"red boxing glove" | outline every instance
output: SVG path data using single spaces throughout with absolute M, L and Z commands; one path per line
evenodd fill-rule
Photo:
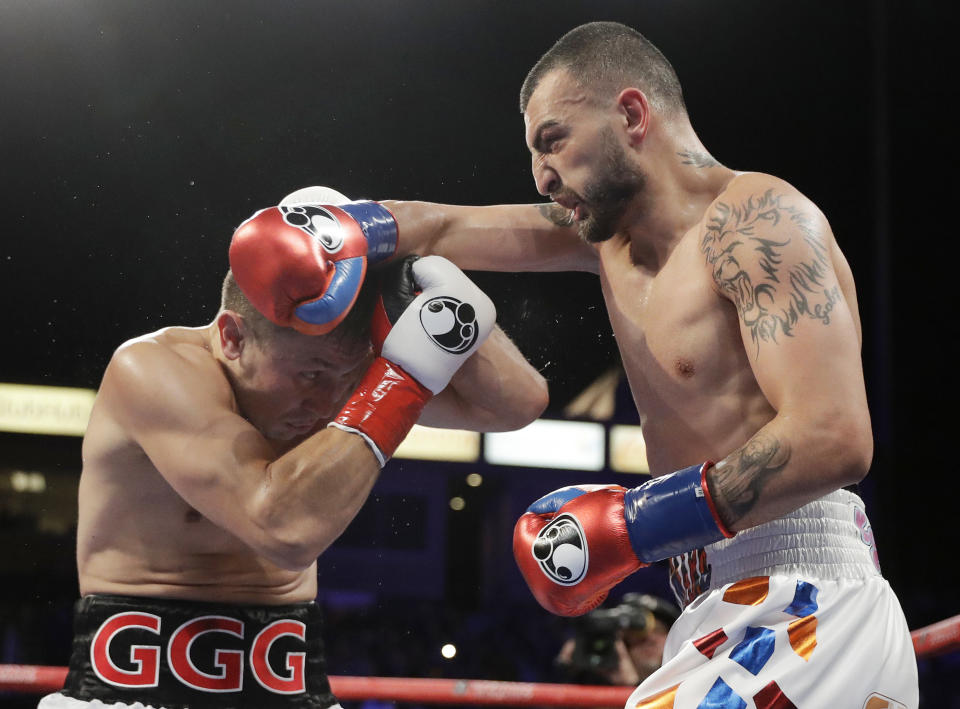
M 355 302 L 366 273 L 368 257 L 373 261 L 389 257 L 395 247 L 397 235 L 396 223 L 389 211 L 377 202 L 348 202 L 337 206 L 312 203 L 290 203 L 258 211 L 234 232 L 229 251 L 230 265 L 237 284 L 256 309 L 277 325 L 292 327 L 305 334 L 316 335 L 329 333 L 341 322 Z
M 617 485 L 583 485 L 557 490 L 535 502 L 517 522 L 514 532 L 513 551 L 519 568 L 534 596 L 543 607 L 554 614 L 565 616 L 577 616 L 593 610 L 603 602 L 612 587 L 637 570 L 647 565 L 639 560 L 633 550 L 624 517 L 624 488 Z
M 230 265 L 238 285 L 254 307 L 275 324 L 294 328 L 306 334 L 316 335 L 328 333 L 341 322 L 355 301 L 366 272 L 366 241 L 359 226 L 345 214 L 339 220 L 334 211 L 338 208 L 312 205 L 301 205 L 293 207 L 273 207 L 259 211 L 241 225 L 234 233 L 229 250 Z

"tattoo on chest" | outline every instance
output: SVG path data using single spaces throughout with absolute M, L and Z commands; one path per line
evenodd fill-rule
M 779 335 L 791 337 L 802 319 L 813 319 L 829 326 L 832 311 L 841 296 L 838 284 L 829 285 L 831 268 L 823 234 L 813 227 L 811 216 L 784 203 L 782 197 L 768 190 L 761 195 L 753 195 L 743 204 L 716 203 L 701 242 L 701 250 L 712 269 L 714 279 L 720 289 L 730 295 L 737 308 L 743 324 L 750 332 L 754 342 L 776 342 Z M 784 265 L 784 252 L 798 253 L 793 241 L 798 238 L 803 240 L 802 257 Z
M 557 204 L 542 204 L 537 206 L 541 215 L 548 221 L 558 226 L 571 226 L 573 223 L 573 213 Z
M 755 505 L 764 487 L 789 461 L 791 453 L 789 444 L 781 441 L 772 435 L 762 432 L 757 434 L 744 445 L 717 465 L 711 477 L 711 488 L 721 519 L 729 526 L 743 518 Z

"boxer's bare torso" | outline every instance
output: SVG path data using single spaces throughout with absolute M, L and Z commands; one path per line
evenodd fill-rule
M 716 166 L 705 195 L 696 196 L 702 206 L 690 220 L 693 224 L 663 248 L 652 266 L 637 257 L 637 243 L 622 232 L 599 244 L 585 244 L 570 227 L 570 212 L 559 205 L 540 205 L 536 218 L 532 207 L 445 207 L 449 219 L 473 224 L 473 233 L 464 227 L 452 230 L 463 238 L 430 243 L 425 250 L 440 252 L 466 268 L 501 270 L 578 270 L 598 273 L 607 309 L 643 429 L 652 473 L 657 476 L 706 459 L 718 460 L 739 447 L 777 414 L 758 382 L 751 362 L 801 331 L 823 326 L 823 318 L 801 313 L 787 337 L 774 321 L 780 313 L 760 302 L 763 315 L 750 314 L 756 332 L 745 331 L 737 304 L 720 289 L 731 259 L 747 264 L 759 243 L 749 237 L 775 236 L 763 231 L 778 218 L 776 242 L 768 246 L 769 262 L 776 262 L 774 290 L 789 298 L 798 288 L 788 272 L 797 265 L 784 258 L 782 241 L 803 242 L 803 226 L 809 225 L 827 263 L 819 266 L 833 273 L 846 305 L 837 308 L 840 322 L 826 327 L 849 328 L 850 348 L 859 352 L 860 325 L 854 283 L 850 268 L 822 214 L 786 181 L 760 173 L 740 173 Z M 815 284 L 813 294 L 802 289 L 810 311 L 827 308 L 833 295 L 827 296 Z M 388 203 L 399 216 L 418 209 L 417 203 Z M 534 228 L 535 221 L 546 219 L 559 228 L 548 234 Z M 852 379 L 859 377 L 859 356 L 838 366 L 853 366 Z M 515 233 L 491 228 L 500 223 L 514 223 Z M 740 242 L 721 259 L 716 255 L 734 241 Z M 817 261 L 817 254 L 811 252 L 807 261 Z M 564 307 L 561 302 L 543 307 Z
M 112 363 L 104 378 L 83 445 L 83 469 L 79 492 L 78 561 L 81 593 L 106 593 L 242 603 L 282 603 L 312 599 L 316 593 L 315 565 L 295 571 L 281 568 L 257 553 L 234 535 L 209 520 L 184 500 L 155 466 L 137 439 L 141 432 L 132 431 L 130 417 L 126 415 L 129 381 Z M 212 397 L 209 407 L 239 410 L 229 379 L 212 352 L 209 328 L 187 328 L 173 327 L 126 344 L 126 370 L 136 366 L 140 377 L 160 376 L 150 365 L 155 360 L 142 350 L 163 349 L 162 359 L 176 363 L 183 377 L 203 381 Z M 164 401 L 143 401 L 142 406 L 149 416 L 161 417 L 172 413 Z M 278 456 L 300 439 L 273 442 Z
M 724 498 L 726 522 L 737 530 L 766 522 L 863 476 L 873 450 L 860 357 L 860 324 L 852 273 L 823 215 L 810 200 L 781 179 L 760 173 L 738 173 L 709 160 L 702 168 L 669 151 L 664 189 L 640 205 L 640 233 L 617 232 L 608 240 L 589 245 L 577 236 L 571 204 L 539 205 L 539 218 L 557 226 L 549 235 L 536 230 L 528 207 L 446 207 L 445 220 L 473 225 L 451 230 L 459 236 L 411 247 L 441 253 L 465 268 L 500 270 L 579 270 L 597 273 L 646 441 L 651 474 L 658 476 L 707 460 L 718 462 L 714 474 Z M 492 226 L 509 221 L 517 225 L 513 233 L 501 233 Z M 579 164 L 573 142 L 564 166 Z M 390 207 L 399 214 L 415 208 L 399 201 Z M 596 152 L 586 139 L 585 155 Z
M 256 337 L 237 313 L 222 309 L 213 324 L 198 328 L 172 327 L 127 342 L 114 353 L 99 390 L 83 444 L 83 469 L 80 482 L 77 556 L 81 594 L 102 593 L 206 601 L 273 605 L 312 600 L 317 593 L 316 558 L 341 534 L 365 502 L 381 468 L 363 437 L 328 426 L 353 393 L 374 359 L 370 341 L 364 335 L 302 335 L 288 328 L 276 328 L 270 336 Z M 459 368 L 444 391 L 432 397 L 420 414 L 422 424 L 498 431 L 519 428 L 540 414 L 546 404 L 546 384 L 498 328 Z
M 781 199 L 756 211 L 779 214 L 785 221 L 788 208 L 798 200 L 786 197 L 793 191 L 778 179 L 763 175 L 752 174 L 736 176 L 694 226 L 683 235 L 656 272 L 633 263 L 630 240 L 621 234 L 596 245 L 597 267 L 607 308 L 648 447 L 651 472 L 657 476 L 707 459 L 718 460 L 745 443 L 777 414 L 761 389 L 750 363 L 764 343 L 751 348 L 752 339 L 745 344 L 736 306 L 720 292 L 703 248 L 715 241 L 715 232 L 708 229 L 720 203 L 741 207 L 747 198 L 759 199 L 769 189 Z M 825 235 L 830 262 L 854 318 L 858 337 L 860 330 L 853 279 L 846 261 L 829 230 Z M 777 288 L 794 288 L 781 271 Z M 755 247 L 745 241 L 732 254 Z M 795 327 L 815 327 L 817 322 L 800 322 Z M 827 303 L 823 295 L 813 294 L 823 305 Z
M 721 519 L 733 532 L 770 521 L 832 491 L 862 479 L 868 469 L 873 444 L 860 359 L 860 327 L 851 272 L 836 243 L 827 220 L 813 202 L 783 180 L 761 173 L 739 173 L 720 164 L 705 150 L 681 104 L 660 104 L 636 87 L 596 89 L 584 85 L 565 67 L 542 73 L 523 108 L 537 191 L 552 198 L 595 250 L 595 264 L 646 437 L 652 474 L 659 475 L 706 460 L 717 461 L 706 480 Z

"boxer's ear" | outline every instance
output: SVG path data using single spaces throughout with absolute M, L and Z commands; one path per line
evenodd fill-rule
M 639 88 L 627 88 L 620 93 L 617 99 L 617 107 L 625 122 L 625 128 L 629 143 L 633 146 L 638 146 L 644 139 L 649 126 L 651 109 L 647 97 Z
M 221 348 L 225 356 L 229 359 L 234 360 L 240 357 L 246 342 L 246 338 L 243 317 L 231 310 L 224 310 L 218 316 L 216 322 L 220 339 Z

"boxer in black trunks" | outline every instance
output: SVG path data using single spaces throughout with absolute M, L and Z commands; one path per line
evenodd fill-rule
M 200 327 L 170 327 L 126 342 L 113 354 L 100 387 L 83 444 L 77 555 L 81 598 L 77 607 L 74 649 L 65 689 L 40 701 L 43 708 L 143 703 L 155 707 L 328 707 L 336 704 L 325 677 L 316 606 L 316 558 L 339 536 L 366 500 L 383 464 L 414 423 L 489 431 L 519 428 L 538 416 L 546 405 L 546 383 L 495 325 L 490 300 L 447 260 L 435 256 L 392 266 L 379 287 L 336 291 L 342 284 L 322 279 L 306 301 L 335 300 L 325 334 L 309 335 L 269 319 L 251 305 L 230 272 L 224 283 L 221 307 L 213 323 Z M 471 305 L 472 327 L 462 347 L 439 348 L 425 336 L 417 312 L 430 297 L 454 298 Z M 284 230 L 283 238 L 302 237 L 303 223 L 285 223 L 277 207 L 255 215 L 238 230 L 260 228 Z M 367 237 L 341 212 L 344 234 L 327 234 L 339 254 L 365 252 Z M 244 281 L 254 297 L 287 290 L 282 274 L 278 280 Z M 322 250 L 313 265 L 323 273 L 334 272 Z M 405 227 L 413 238 L 426 225 L 411 217 Z M 372 314 L 380 319 L 371 335 Z M 233 261 L 243 269 L 242 254 Z

